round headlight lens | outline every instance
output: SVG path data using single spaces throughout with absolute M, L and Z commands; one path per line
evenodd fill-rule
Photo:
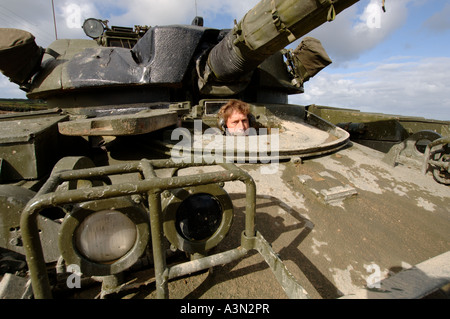
M 209 194 L 199 193 L 188 197 L 187 199 L 183 201 L 178 209 L 176 216 L 176 227 L 179 233 L 185 238 L 189 240 L 203 240 L 208 238 L 214 234 L 221 224 L 222 218 L 222 208 L 217 199 Z
M 120 258 L 130 251 L 136 241 L 137 235 L 136 225 L 125 215 L 119 211 L 111 210 L 104 210 L 89 215 L 78 227 L 75 232 L 75 236 L 76 246 L 79 252 L 87 258 L 93 261 L 102 263 L 111 262 Z
M 104 28 L 102 22 L 97 19 L 92 18 L 88 18 L 90 19 L 85 20 L 82 27 L 86 35 L 94 39 L 95 39 L 99 37 L 103 34 Z

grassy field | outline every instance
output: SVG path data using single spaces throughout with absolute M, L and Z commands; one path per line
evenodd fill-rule
M 18 99 L 8 99 L 0 98 L 0 113 L 17 112 L 31 111 L 40 110 L 46 109 L 47 107 L 46 103 L 43 101 L 38 100 Z

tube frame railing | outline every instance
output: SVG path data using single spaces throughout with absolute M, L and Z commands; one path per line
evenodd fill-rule
M 174 176 L 166 178 L 157 177 L 154 169 L 169 168 L 183 168 L 206 165 L 203 163 L 176 163 L 171 160 L 143 160 L 115 165 L 54 172 L 33 199 L 28 202 L 23 211 L 20 221 L 26 258 L 28 265 L 35 299 L 46 299 L 52 297 L 51 290 L 38 229 L 37 219 L 38 213 L 47 208 L 56 206 L 137 194 L 148 194 L 150 224 L 156 284 L 156 298 L 169 298 L 168 281 L 174 278 L 234 261 L 246 255 L 249 250 L 254 249 L 261 253 L 290 298 L 306 298 L 307 295 L 266 241 L 255 229 L 256 197 L 256 184 L 250 175 L 232 163 L 213 163 L 208 165 L 220 165 L 224 170 L 207 173 L 200 173 L 184 176 Z M 241 246 L 224 252 L 169 267 L 167 266 L 164 245 L 163 219 L 161 205 L 161 192 L 171 189 L 215 183 L 224 183 L 231 181 L 242 181 L 246 187 L 246 196 L 245 227 L 241 237 Z M 85 188 L 70 190 L 63 192 L 55 192 L 56 188 L 64 181 L 83 179 L 89 179 L 93 180 L 111 175 L 128 173 L 139 172 L 143 179 L 137 182 L 131 182 L 92 187 L 87 192 Z

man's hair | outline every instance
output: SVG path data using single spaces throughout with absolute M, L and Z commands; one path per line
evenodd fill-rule
M 218 115 L 219 119 L 223 119 L 226 123 L 226 121 L 231 114 L 232 114 L 234 110 L 236 110 L 244 114 L 244 115 L 248 115 L 250 112 L 250 105 L 245 102 L 239 100 L 231 99 L 226 104 L 222 106 L 218 113 Z

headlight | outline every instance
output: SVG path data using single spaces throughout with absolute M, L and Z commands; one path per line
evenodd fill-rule
M 218 184 L 211 184 L 172 190 L 164 194 L 162 203 L 164 219 L 164 234 L 172 245 L 176 248 L 191 254 L 196 253 L 204 254 L 215 246 L 224 239 L 231 226 L 233 217 L 233 206 L 229 195 Z
M 110 262 L 118 259 L 130 251 L 136 241 L 137 234 L 136 225 L 125 215 L 118 211 L 112 210 L 104 210 L 93 214 L 89 216 L 80 224 L 75 233 L 76 246 L 80 253 L 92 261 L 104 263 Z
M 223 211 L 219 201 L 210 194 L 201 193 L 192 195 L 185 199 L 178 208 L 176 215 L 176 220 L 175 225 L 179 234 L 180 234 L 185 238 L 189 240 L 195 240 L 197 241 L 206 239 L 213 235 L 220 225 Z
M 58 244 L 61 255 L 67 265 L 79 265 L 81 273 L 91 276 L 105 276 L 119 273 L 131 267 L 144 253 L 148 243 L 150 234 L 148 213 L 144 207 L 135 203 L 129 196 L 79 203 L 64 220 L 61 226 Z
M 92 18 L 89 18 L 84 21 L 82 28 L 87 36 L 91 37 L 91 38 L 95 39 L 99 37 L 103 34 L 104 29 L 104 25 L 103 24 L 100 20 Z

